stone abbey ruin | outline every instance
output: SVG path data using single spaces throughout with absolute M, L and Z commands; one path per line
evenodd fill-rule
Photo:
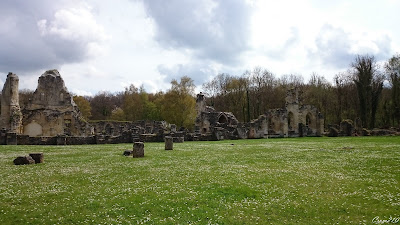
M 73 101 L 73 97 L 68 91 L 61 76 L 57 70 L 50 70 L 39 76 L 37 88 L 28 103 L 21 108 L 19 104 L 19 77 L 15 74 L 9 73 L 3 88 L 1 97 L 0 134 L 0 144 L 29 144 L 33 145 L 44 144 L 54 145 L 77 144 L 131 143 L 135 141 L 152 142 L 162 142 L 166 136 L 171 136 L 175 142 L 199 140 L 211 140 L 286 137 L 321 136 L 324 132 L 324 118 L 315 106 L 301 104 L 298 89 L 291 89 L 287 92 L 285 108 L 268 110 L 257 119 L 247 123 L 240 123 L 231 112 L 219 112 L 206 104 L 205 96 L 201 93 L 197 95 L 196 106 L 197 115 L 195 123 L 195 132 L 190 132 L 183 128 L 178 129 L 174 124 L 169 124 L 164 121 L 138 121 L 128 122 L 110 121 L 88 122 L 82 118 L 79 108 Z
M 201 93 L 197 95 L 196 106 L 197 113 L 196 124 L 196 128 L 203 136 L 212 132 L 217 139 L 233 139 L 260 138 L 283 137 L 321 136 L 324 132 L 324 119 L 321 113 L 314 106 L 308 105 L 303 105 L 299 99 L 299 91 L 296 89 L 291 89 L 287 92 L 285 108 L 277 109 L 272 109 L 259 116 L 259 118 L 248 123 L 239 123 L 233 114 L 229 112 L 218 112 L 212 107 L 206 106 L 204 95 Z

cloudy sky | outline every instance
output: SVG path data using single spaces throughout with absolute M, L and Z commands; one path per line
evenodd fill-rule
M 148 92 L 168 89 L 170 81 L 186 75 L 192 78 L 199 87 L 214 76 L 222 72 L 240 76 L 245 70 L 260 66 L 269 70 L 279 77 L 285 74 L 301 74 L 307 79 L 311 73 L 315 72 L 331 80 L 336 73 L 346 70 L 356 54 L 367 54 L 374 55 L 378 61 L 383 61 L 400 52 L 400 0 L 345 0 L 327 1 L 313 0 L 281 1 L 259 0 L 79 0 L 0 0 L 0 82 L 2 86 L 8 72 L 13 72 L 20 76 L 20 88 L 36 89 L 38 77 L 48 69 L 59 69 L 69 91 L 79 94 L 92 95 L 104 90 L 113 92 L 121 91 L 130 84 L 137 86 L 143 85 Z

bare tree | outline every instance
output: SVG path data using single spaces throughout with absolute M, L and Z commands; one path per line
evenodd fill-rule
M 367 55 L 358 55 L 355 60 L 351 65 L 353 69 L 353 81 L 356 86 L 358 94 L 360 109 L 360 117 L 362 122 L 364 126 L 368 126 L 370 128 L 374 128 L 375 124 L 375 117 L 379 102 L 379 98 L 381 94 L 383 87 L 383 82 L 384 78 L 382 74 L 377 70 L 379 69 L 374 57 Z
M 387 78 L 391 86 L 391 100 L 392 98 L 391 104 L 393 121 L 396 121 L 397 125 L 400 126 L 400 54 L 398 54 L 389 59 L 389 60 L 385 65 L 385 69 Z

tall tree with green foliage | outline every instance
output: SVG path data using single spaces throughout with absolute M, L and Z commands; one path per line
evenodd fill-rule
M 354 78 L 353 79 L 357 89 L 359 99 L 360 111 L 360 116 L 363 126 L 367 126 L 370 128 L 375 128 L 375 118 L 379 102 L 379 100 L 383 87 L 383 76 L 379 73 L 377 64 L 373 56 L 365 55 L 358 55 L 355 60 L 352 64 Z
M 399 127 L 400 125 L 400 54 L 398 54 L 389 59 L 389 60 L 385 65 L 385 67 L 387 78 L 391 86 L 391 105 L 392 107 L 393 121 L 395 121 Z
M 196 114 L 195 109 L 195 101 L 194 94 L 195 86 L 192 79 L 186 76 L 185 76 L 180 79 L 180 83 L 175 79 L 171 81 L 171 87 L 163 97 L 161 105 L 161 114 L 163 119 L 172 124 L 175 124 L 179 127 L 184 127 L 190 129 L 192 129 L 194 126 Z
M 91 116 L 91 109 L 90 102 L 83 96 L 73 96 L 73 99 L 74 101 L 77 105 L 79 109 L 82 114 L 83 119 L 88 120 Z
M 118 94 L 107 92 L 99 92 L 99 93 L 89 100 L 92 110 L 91 109 L 92 115 L 91 120 L 106 120 L 110 119 L 113 110 L 117 108 L 122 106 L 122 101 L 123 99 L 121 94 L 117 93 Z
M 144 105 L 145 97 L 146 94 L 142 86 L 140 90 L 132 84 L 130 86 L 126 88 L 124 93 L 123 110 L 125 114 L 127 120 L 132 121 L 142 120 L 143 118 Z

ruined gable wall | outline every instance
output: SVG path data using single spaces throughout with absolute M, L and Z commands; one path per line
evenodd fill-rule
M 74 102 L 72 96 L 68 91 L 61 76 L 57 70 L 49 70 L 40 76 L 38 82 L 38 86 L 33 95 L 32 99 L 23 111 L 23 120 L 24 134 L 32 136 L 54 136 L 58 135 L 81 136 L 86 136 L 92 134 L 91 126 L 86 122 L 81 119 L 81 114 L 77 106 Z
M 49 70 L 40 76 L 38 82 L 38 86 L 33 95 L 32 101 L 28 107 L 31 110 L 46 108 L 47 109 L 55 109 L 59 111 L 62 110 L 70 111 L 76 109 L 72 109 L 77 105 L 73 102 L 73 96 L 70 94 L 65 86 L 64 82 L 57 70 Z

